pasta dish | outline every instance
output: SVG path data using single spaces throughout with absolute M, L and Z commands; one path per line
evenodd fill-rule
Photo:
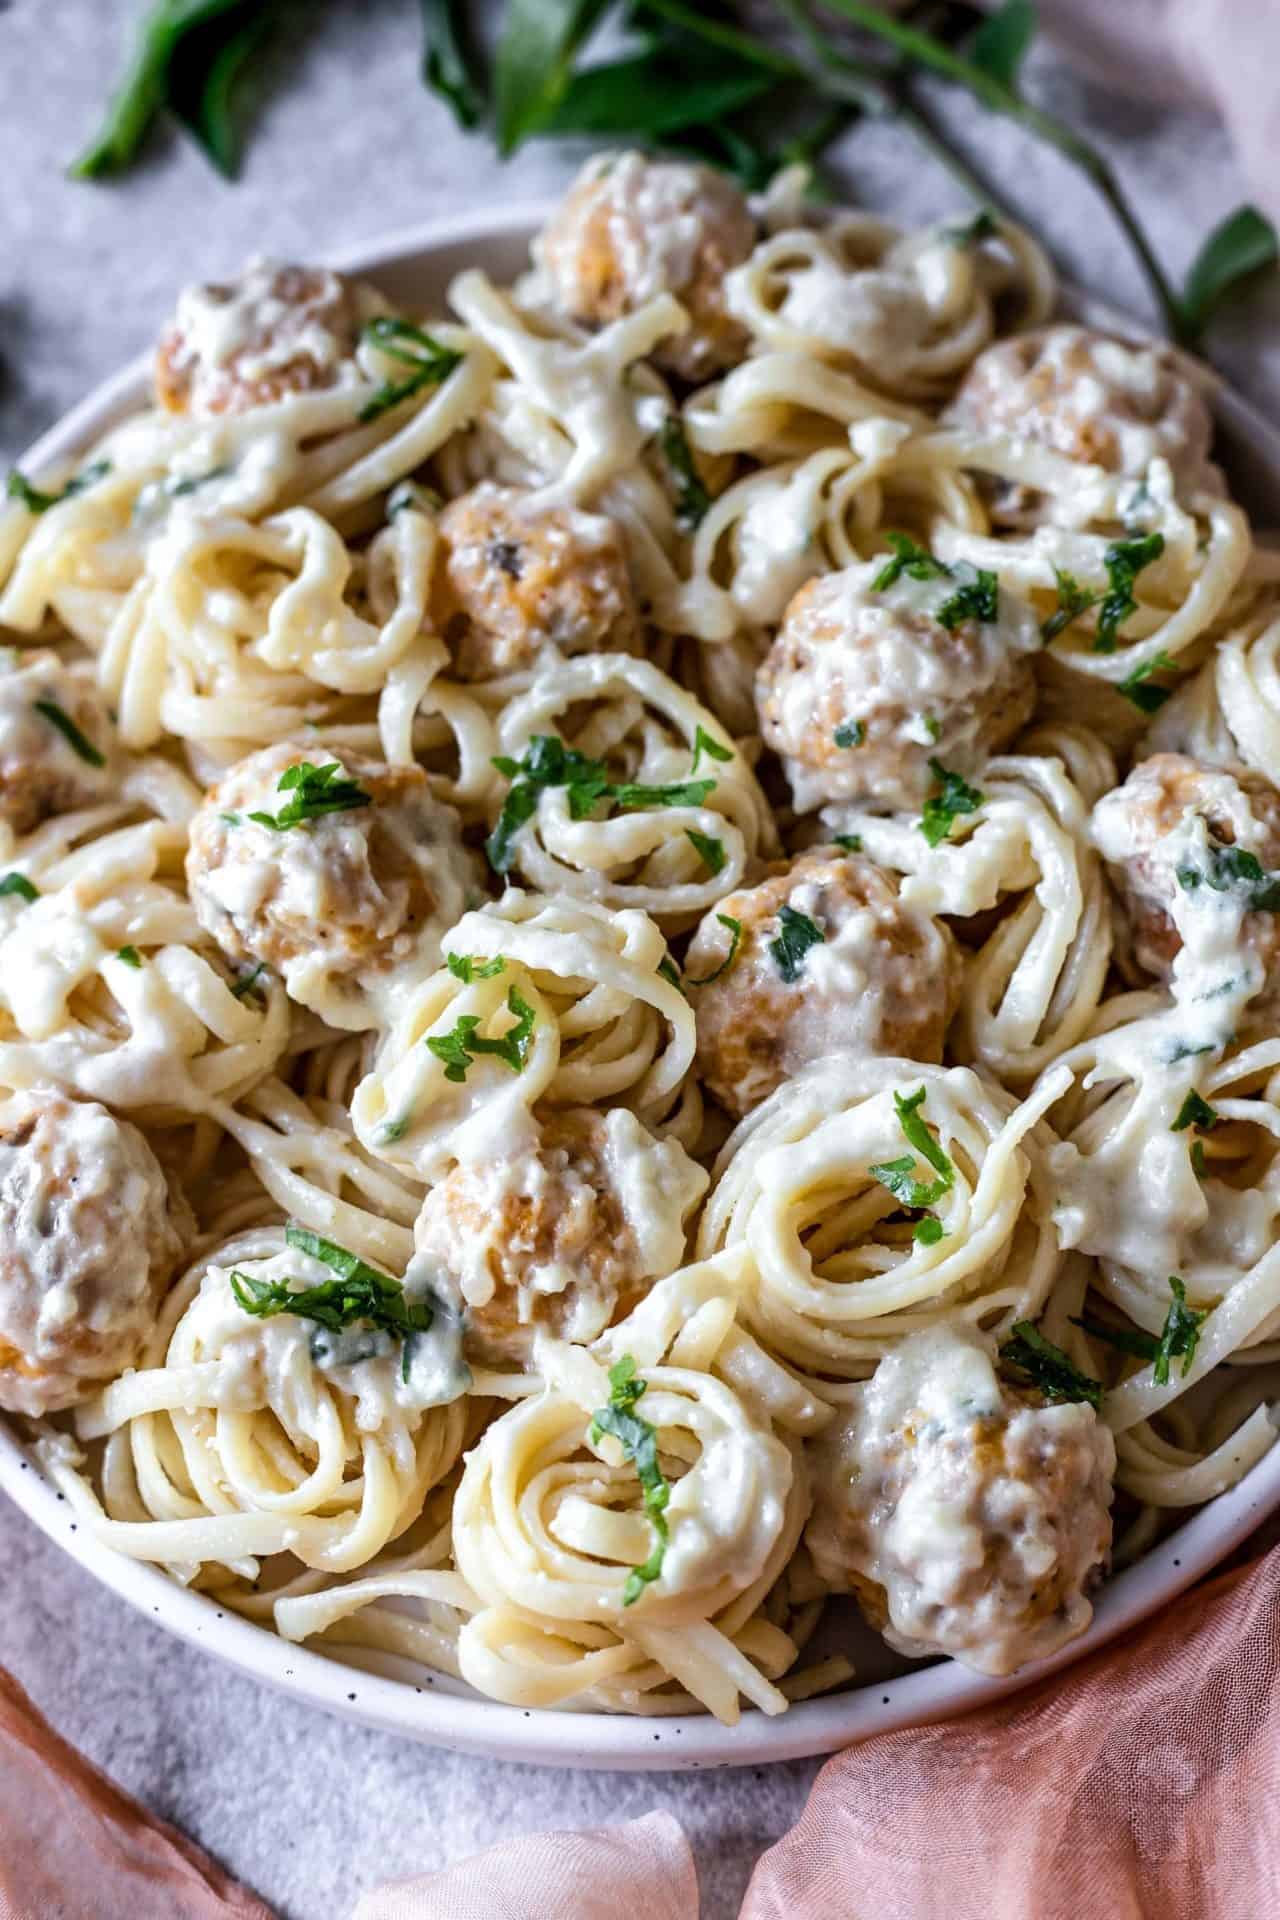
M 291 1640 L 389 1654 L 525 1708 L 770 1714 L 854 1676 L 838 1636 L 813 1639 L 830 1596 L 848 1595 L 895 1650 L 1007 1675 L 1084 1631 L 1098 1584 L 1250 1469 L 1274 1441 L 1268 1370 L 1280 1346 L 1280 552 L 1257 541 L 1213 460 L 1205 374 L 1173 350 L 1056 319 L 1052 269 L 1027 234 L 983 211 L 908 234 L 859 212 L 813 208 L 794 169 L 756 201 L 701 166 L 614 153 L 588 163 L 511 288 L 469 267 L 428 314 L 328 270 L 255 260 L 235 283 L 186 290 L 156 348 L 154 397 L 62 472 L 13 473 L 0 520 L 0 1390 L 82 1528 Z

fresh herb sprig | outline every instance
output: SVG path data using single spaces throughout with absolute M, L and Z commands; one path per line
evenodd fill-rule
M 1089 592 L 1070 573 L 1054 568 L 1059 600 L 1056 610 L 1041 625 L 1041 637 L 1047 642 L 1054 639 L 1082 615 L 1097 606 L 1098 610 L 1093 646 L 1094 652 L 1113 653 L 1116 649 L 1120 628 L 1138 605 L 1132 589 L 1139 574 L 1162 555 L 1165 543 L 1162 533 L 1154 532 L 1109 544 L 1102 557 L 1109 585 L 1103 592 Z M 1160 664 L 1173 665 L 1165 659 Z
M 434 1312 L 429 1302 L 406 1299 L 402 1284 L 339 1245 L 290 1222 L 285 1233 L 286 1245 L 321 1262 L 339 1277 L 303 1288 L 290 1278 L 266 1281 L 236 1269 L 229 1275 L 232 1294 L 244 1312 L 261 1319 L 285 1313 L 311 1320 L 335 1333 L 361 1321 L 403 1342 L 401 1377 L 407 1380 L 411 1356 L 410 1337 L 430 1329 Z
M 709 777 L 662 784 L 611 781 L 605 764 L 570 749 L 555 735 L 535 735 L 520 761 L 508 756 L 495 756 L 492 764 L 511 781 L 496 825 L 486 841 L 486 853 L 494 872 L 507 873 L 516 861 L 516 837 L 536 812 L 541 793 L 558 787 L 566 790 L 571 820 L 588 820 L 602 801 L 623 811 L 703 805 L 718 782 Z M 696 767 L 703 753 L 715 760 L 733 758 L 731 753 L 699 726 L 690 770 Z
M 901 1130 L 914 1152 L 892 1161 L 870 1165 L 868 1172 L 907 1208 L 918 1211 L 932 1208 L 954 1187 L 954 1165 L 925 1122 L 922 1111 L 928 1090 L 922 1085 L 913 1095 L 905 1096 L 895 1090 L 894 1100 Z M 937 1244 L 946 1230 L 934 1215 L 916 1223 L 915 1238 L 925 1245 Z M 919 1166 L 914 1154 L 920 1155 L 938 1176 L 932 1181 L 919 1180 Z
M 343 775 L 339 763 L 333 762 L 322 766 L 305 761 L 287 767 L 277 783 L 277 792 L 291 796 L 275 815 L 259 810 L 249 812 L 248 819 L 272 831 L 283 832 L 331 814 L 356 810 L 372 804 L 372 796 L 360 787 L 356 781 Z
M 507 993 L 506 1006 L 515 1023 L 496 1039 L 479 1035 L 480 1015 L 461 1015 L 447 1034 L 427 1036 L 426 1046 L 444 1065 L 446 1081 L 463 1083 L 475 1058 L 488 1055 L 499 1059 L 514 1072 L 523 1071 L 536 1021 L 535 1012 L 513 984 Z
M 669 1536 L 665 1515 L 671 1491 L 659 1461 L 657 1429 L 634 1410 L 649 1384 L 638 1377 L 635 1359 L 628 1353 L 609 1368 L 610 1404 L 594 1413 L 587 1435 L 593 1448 L 606 1433 L 619 1442 L 625 1458 L 634 1465 L 641 1485 L 644 1507 L 654 1534 L 654 1547 L 646 1561 L 631 1570 L 623 1587 L 623 1606 L 633 1606 L 646 1588 L 660 1577 Z
M 970 8 L 942 5 L 922 24 L 911 9 L 901 17 L 865 0 L 828 0 L 829 9 L 863 34 L 857 50 L 830 30 L 810 0 L 776 0 L 770 16 L 744 10 L 741 25 L 718 0 L 504 0 L 492 59 L 483 58 L 472 31 L 473 10 L 462 0 L 419 0 L 424 31 L 421 77 L 465 130 L 485 129 L 505 157 L 531 137 L 570 135 L 663 146 L 732 168 L 750 189 L 762 188 L 779 166 L 797 158 L 812 163 L 856 119 L 893 120 L 960 183 L 978 210 L 971 221 L 949 231 L 970 246 L 990 237 L 999 211 L 995 196 L 916 103 L 912 84 L 923 74 L 953 85 L 1059 153 L 1091 182 L 1122 230 L 1159 304 L 1168 333 L 1188 343 L 1199 336 L 1222 300 L 1277 259 L 1276 232 L 1255 207 L 1244 205 L 1226 217 L 1202 245 L 1179 296 L 1169 281 L 1108 162 L 1081 134 L 1024 95 L 1020 72 L 1037 23 L 1031 0 L 1006 0 L 972 33 Z M 72 170 L 76 178 L 97 180 L 121 173 L 136 160 L 157 120 L 170 114 L 194 136 L 217 168 L 233 177 L 241 159 L 240 81 L 287 11 L 282 0 L 153 0 L 138 21 L 127 69 L 110 103 L 102 129 Z M 632 47 L 612 60 L 595 57 L 596 32 L 607 24 L 630 27 Z M 800 131 L 771 147 L 761 130 L 808 111 Z M 297 22 L 289 11 L 289 40 L 278 34 L 278 50 L 293 49 Z M 795 40 L 797 52 L 777 44 L 783 33 Z
M 1159 1337 L 1142 1330 L 1118 1328 L 1087 1314 L 1072 1318 L 1073 1322 L 1093 1337 L 1130 1355 L 1152 1363 L 1154 1384 L 1168 1385 L 1172 1359 L 1182 1359 L 1181 1373 L 1185 1377 L 1190 1370 L 1199 1342 L 1201 1325 L 1207 1316 L 1207 1310 L 1195 1310 L 1187 1306 L 1185 1285 L 1177 1275 L 1169 1277 L 1171 1300 Z

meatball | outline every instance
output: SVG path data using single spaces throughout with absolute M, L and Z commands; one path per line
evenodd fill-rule
M 99 803 L 112 788 L 113 727 L 88 670 L 71 667 L 48 649 L 22 654 L 2 650 L 0 670 L 0 815 L 16 833 L 27 833 L 49 817 Z
M 636 642 L 636 615 L 624 546 L 617 527 L 608 517 L 568 506 L 542 506 L 517 490 L 486 481 L 445 508 L 439 523 L 445 553 L 439 617 L 458 679 L 477 682 L 529 667 L 550 646 L 567 655 L 589 650 L 630 651 Z
M 781 756 L 800 811 L 834 801 L 858 802 L 878 808 L 908 809 L 919 805 L 935 785 L 934 760 L 957 772 L 971 771 L 1010 740 L 1031 716 L 1036 694 L 1031 657 L 1041 644 L 1035 615 L 1024 601 L 983 574 L 976 581 L 960 568 L 918 579 L 882 558 L 817 577 L 802 587 L 789 604 L 781 626 L 756 675 L 756 700 L 764 742 Z M 976 618 L 968 606 L 995 617 Z
M 258 257 L 234 283 L 188 287 L 180 297 L 174 318 L 158 344 L 155 375 L 157 401 L 167 410 L 203 418 L 244 412 L 294 394 L 324 389 L 359 378 L 353 355 L 365 320 L 386 306 L 373 289 L 325 269 L 286 265 Z
M 961 968 L 957 944 L 942 923 L 903 908 L 894 880 L 867 858 L 820 849 L 771 869 L 764 882 L 724 899 L 701 923 L 685 959 L 696 1019 L 698 1069 L 707 1087 L 731 1114 L 742 1117 L 793 1075 L 812 1062 L 850 1051 L 938 1062 L 959 991 Z M 741 930 L 732 963 L 725 966 L 733 936 L 724 919 L 737 920 Z
M 1208 458 L 1213 429 L 1206 401 L 1173 351 L 1159 344 L 1134 342 L 1079 326 L 1063 324 L 1019 335 L 989 347 L 975 360 L 945 416 L 946 421 L 983 435 L 1004 434 L 1038 443 L 1069 459 L 1097 464 L 1114 474 L 1141 479 L 1153 457 L 1168 460 L 1179 496 L 1205 491 L 1221 492 L 1221 479 Z M 1027 488 L 1010 483 L 994 490 L 992 516 L 1015 525 L 1036 517 L 1037 497 Z
M 725 309 L 725 273 L 745 260 L 754 246 L 756 227 L 745 199 L 730 179 L 710 169 L 685 162 L 652 160 L 632 152 L 597 157 L 588 163 L 535 243 L 535 255 L 556 308 L 589 326 L 612 322 L 666 291 L 679 299 L 691 318 L 688 331 L 664 343 L 653 355 L 656 361 L 682 380 L 696 383 L 737 362 L 746 352 L 747 334 Z
M 1257 985 L 1280 991 L 1280 796 L 1263 776 L 1249 770 L 1213 768 L 1181 754 L 1161 753 L 1138 763 L 1123 784 L 1104 795 L 1093 810 L 1092 837 L 1107 863 L 1118 904 L 1128 957 L 1147 973 L 1167 980 L 1183 943 L 1189 915 L 1198 929 L 1213 910 L 1240 921 L 1228 946 L 1241 942 L 1251 949 L 1261 968 Z M 1215 942 L 1217 932 L 1205 925 L 1205 940 Z M 1259 904 L 1271 892 L 1275 907 Z
M 857 1592 L 871 1621 L 897 1650 L 912 1656 L 951 1655 L 982 1673 L 1005 1675 L 1049 1654 L 1085 1630 L 1093 1614 L 1087 1591 L 1103 1573 L 1111 1545 L 1110 1505 L 1116 1456 L 1111 1434 L 1087 1403 L 1042 1406 L 1034 1395 L 1001 1386 L 986 1343 L 965 1328 L 943 1325 L 908 1336 L 877 1368 L 846 1420 L 820 1442 L 817 1501 L 806 1539 L 819 1573 L 834 1589 Z
M 159 1163 L 141 1132 L 95 1103 L 69 1099 L 59 1092 L 42 1088 L 14 1094 L 0 1105 L 0 1407 L 33 1417 L 67 1407 L 134 1363 L 154 1317 L 161 1293 L 193 1227 L 184 1203 L 172 1199 Z
M 476 875 L 453 810 L 432 799 L 420 768 L 389 766 L 343 749 L 340 755 L 317 740 L 262 749 L 230 769 L 210 792 L 193 820 L 186 866 L 189 891 L 200 923 L 233 962 L 264 964 L 281 975 L 292 996 L 344 1028 L 369 1025 L 364 994 L 392 969 L 412 959 L 429 968 L 437 962 L 439 937 L 459 918 Z
M 653 1281 L 677 1269 L 685 1257 L 685 1221 L 707 1186 L 707 1176 L 675 1140 L 658 1141 L 624 1108 L 605 1113 L 573 1108 L 551 1113 L 543 1120 L 537 1147 L 486 1162 L 459 1164 L 426 1196 L 415 1227 L 416 1258 L 432 1273 L 435 1290 L 465 1315 L 467 1353 L 481 1363 L 527 1362 L 537 1331 L 577 1343 L 590 1341 L 636 1306 Z

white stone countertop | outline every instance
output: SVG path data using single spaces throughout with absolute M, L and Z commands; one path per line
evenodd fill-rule
M 418 10 L 411 0 L 362 0 L 292 13 L 302 52 L 296 67 L 274 66 L 242 182 L 225 186 L 185 141 L 160 138 L 141 169 L 115 188 L 72 185 L 63 170 L 90 132 L 119 59 L 123 28 L 142 0 L 0 0 L 0 467 L 92 385 L 151 340 L 182 282 L 233 271 L 251 250 L 307 259 L 438 214 L 545 197 L 565 181 L 580 155 L 554 146 L 527 148 L 505 169 L 483 142 L 464 138 L 418 80 Z M 0 1657 L 58 1728 L 127 1789 L 200 1841 L 289 1920 L 343 1920 L 359 1892 L 386 1879 L 430 1869 L 523 1830 L 619 1821 L 661 1806 L 682 1820 L 698 1857 L 705 1920 L 731 1920 L 756 1856 L 796 1818 L 817 1763 L 697 1774 L 595 1775 L 460 1758 L 346 1724 L 272 1695 L 178 1642 L 96 1584 L 10 1506 L 0 1506 Z M 1041 50 L 1031 68 L 1031 87 L 1109 152 L 1170 269 L 1180 275 L 1207 229 L 1246 194 L 1220 128 L 1205 118 L 1162 111 L 1086 87 Z M 1143 290 L 1104 209 L 1066 165 L 968 103 L 938 96 L 953 132 L 1050 243 L 1065 269 L 1115 304 L 1145 313 Z M 852 133 L 841 170 L 853 197 L 908 221 L 955 209 L 956 191 L 890 126 Z M 1242 303 L 1215 335 L 1216 357 L 1246 391 L 1280 417 L 1279 288 Z

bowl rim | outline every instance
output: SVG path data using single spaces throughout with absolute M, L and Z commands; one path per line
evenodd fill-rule
M 1175 1532 L 1102 1588 L 1091 1628 L 1050 1658 L 1002 1679 L 985 1676 L 948 1661 L 796 1704 L 776 1719 L 748 1706 L 737 1726 L 725 1727 L 709 1715 L 654 1717 L 509 1706 L 458 1690 L 449 1678 L 423 1673 L 421 1686 L 333 1659 L 225 1610 L 213 1597 L 181 1587 L 157 1567 L 127 1558 L 97 1540 L 43 1473 L 18 1424 L 0 1414 L 0 1487 L 39 1529 L 110 1590 L 178 1638 L 294 1699 L 371 1727 L 452 1751 L 563 1768 L 681 1770 L 787 1761 L 828 1753 L 869 1736 L 947 1719 L 1007 1697 L 1097 1651 L 1169 1602 L 1232 1552 L 1267 1515 L 1280 1508 L 1280 1446 L 1273 1447 L 1238 1484 L 1195 1513 Z M 538 201 L 421 223 L 340 251 L 328 264 L 376 279 L 380 271 L 431 273 L 434 256 L 472 244 L 481 258 L 529 238 L 550 209 Z M 73 457 L 146 398 L 150 360 L 143 354 L 102 382 L 37 440 L 18 461 L 25 470 Z M 1211 398 L 1221 423 L 1270 471 L 1280 520 L 1280 431 L 1230 388 L 1216 382 Z M 1065 310 L 1143 336 L 1149 330 L 1066 287 Z

